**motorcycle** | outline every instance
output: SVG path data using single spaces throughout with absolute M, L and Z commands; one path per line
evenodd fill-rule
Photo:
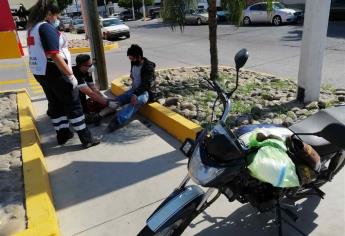
M 269 124 L 249 125 L 243 126 L 234 131 L 230 130 L 225 124 L 226 119 L 231 109 L 231 97 L 238 87 L 239 81 L 239 71 L 245 64 L 249 56 L 247 49 L 242 49 L 234 57 L 237 72 L 235 88 L 228 92 L 224 91 L 218 82 L 205 78 L 208 83 L 216 92 L 223 106 L 223 112 L 221 118 L 210 128 L 206 128 L 197 134 L 195 141 L 188 139 L 183 143 L 180 149 L 189 159 L 188 164 L 188 174 L 181 183 L 159 206 L 146 221 L 146 226 L 139 232 L 139 236 L 164 235 L 181 235 L 194 218 L 216 201 L 221 194 L 225 195 L 230 202 L 237 200 L 241 203 L 249 203 L 261 212 L 276 210 L 276 221 L 279 232 L 282 236 L 282 212 L 295 221 L 299 218 L 294 212 L 282 203 L 283 198 L 294 201 L 314 195 L 324 198 L 325 193 L 319 188 L 324 184 L 332 179 L 345 165 L 345 142 L 343 136 L 345 132 L 345 105 L 322 110 L 300 122 L 289 127 L 280 126 Z M 285 188 L 277 187 L 259 180 L 251 176 L 248 170 L 248 156 L 252 151 L 248 146 L 248 137 L 258 128 L 264 128 L 285 137 L 297 136 L 302 141 L 312 146 L 320 156 L 321 167 L 316 176 L 311 182 L 303 184 L 297 187 Z M 197 185 L 186 185 L 192 179 Z M 209 188 L 206 192 L 200 187 Z M 296 226 L 297 231 L 303 234 Z

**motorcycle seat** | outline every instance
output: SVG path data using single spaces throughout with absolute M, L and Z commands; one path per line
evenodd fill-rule
M 339 106 L 322 110 L 307 118 L 289 127 L 290 130 L 296 134 L 301 138 L 303 142 L 307 143 L 313 147 L 320 155 L 325 155 L 333 153 L 345 148 L 345 106 Z

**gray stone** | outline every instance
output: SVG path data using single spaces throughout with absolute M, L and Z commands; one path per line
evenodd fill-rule
M 312 102 L 306 105 L 305 108 L 309 110 L 315 109 L 319 109 L 318 103 L 319 102 L 315 101 L 313 102 Z
M 199 112 L 197 116 L 199 118 L 197 119 L 204 120 L 205 119 L 207 115 L 206 114 L 205 112 Z
M 297 115 L 292 111 L 288 111 L 287 114 L 287 116 L 294 120 L 294 121 L 297 120 Z
M 345 90 L 339 89 L 337 89 L 335 93 L 335 95 L 340 96 L 345 96 Z
M 304 115 L 308 113 L 308 110 L 306 109 L 301 109 L 303 110 L 299 110 L 294 113 L 298 116 Z
M 245 125 L 246 125 L 250 124 L 250 120 L 253 118 L 249 115 L 243 115 L 238 117 L 237 117 L 235 122 L 236 124 L 236 126 Z
M 15 150 L 10 153 L 11 157 L 16 157 L 17 158 L 21 157 L 21 151 L 19 150 Z
M 181 114 L 186 117 L 188 118 L 190 114 L 190 111 L 187 109 L 185 109 L 181 111 Z
M 182 110 L 185 109 L 187 109 L 191 111 L 195 111 L 196 110 L 196 106 L 189 102 L 185 102 L 181 103 L 181 106 L 180 106 Z
M 167 98 L 165 102 L 165 106 L 168 106 L 177 105 L 178 101 L 179 103 L 179 98 L 177 97 L 171 97 Z
M 189 118 L 192 118 L 193 119 L 197 117 L 197 111 L 190 111 L 189 114 Z
M 263 110 L 263 106 L 260 104 L 255 104 L 251 109 L 251 113 L 255 116 L 256 116 L 260 117 L 262 113 Z
M 269 124 L 273 123 L 272 122 L 272 120 L 268 118 L 264 119 L 262 123 Z
M 295 113 L 297 113 L 295 112 L 302 110 L 298 107 L 294 107 L 290 110 Z
M 340 102 L 344 102 L 345 100 L 345 96 L 338 96 L 338 101 Z
M 10 171 L 10 163 L 9 163 L 6 161 L 7 162 L 1 161 L 0 162 L 0 171 Z
M 265 117 L 272 119 L 275 118 L 276 115 L 272 112 L 270 112 L 266 114 Z
M 274 118 L 273 120 L 273 124 L 279 125 L 283 124 L 283 120 L 279 118 Z
M 5 126 L 1 128 L 0 129 L 0 134 L 6 134 L 4 135 L 8 134 L 11 134 L 12 133 L 12 129 L 10 127 L 6 126 Z
M 166 101 L 166 99 L 162 98 L 160 99 L 158 99 L 158 103 L 161 103 L 159 104 L 164 105 Z
M 251 124 L 256 125 L 256 124 L 260 124 L 260 122 L 256 120 L 253 119 L 251 122 Z
M 291 126 L 294 122 L 294 120 L 292 118 L 288 117 L 286 117 L 283 122 L 283 124 L 286 128 L 287 127 Z
M 318 103 L 319 109 L 325 109 L 326 107 L 326 102 L 322 100 L 321 99 Z

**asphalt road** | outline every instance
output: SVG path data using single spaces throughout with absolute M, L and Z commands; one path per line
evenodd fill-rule
M 119 75 L 127 74 L 129 70 L 129 63 L 126 57 L 126 50 L 132 43 L 136 43 L 142 46 L 144 50 L 144 55 L 156 63 L 158 68 L 162 68 L 182 66 L 209 65 L 210 63 L 208 35 L 208 26 L 186 26 L 182 34 L 177 27 L 174 33 L 168 26 L 154 20 L 145 22 L 140 21 L 132 22 L 126 22 L 131 29 L 131 39 L 119 40 L 120 49 L 106 54 L 109 81 Z M 238 27 L 231 25 L 218 25 L 218 52 L 220 65 L 234 65 L 233 57 L 238 50 L 242 48 L 247 48 L 250 53 L 250 57 L 245 68 L 256 71 L 269 73 L 291 79 L 297 80 L 298 75 L 300 48 L 302 36 L 302 26 L 296 25 L 288 25 L 277 27 L 266 25 L 258 25 L 247 27 Z M 327 48 L 325 52 L 322 81 L 324 83 L 330 83 L 337 87 L 345 87 L 345 22 L 330 22 L 327 40 Z
M 128 47 L 134 43 L 141 45 L 144 50 L 144 55 L 157 64 L 157 68 L 163 68 L 184 66 L 209 65 L 210 61 L 208 34 L 208 26 L 186 26 L 182 34 L 178 27 L 173 32 L 170 27 L 155 20 L 145 22 L 141 21 L 125 22 L 131 28 L 131 38 L 118 40 L 120 48 L 106 53 L 106 60 L 109 82 L 121 75 L 128 74 L 130 68 L 126 53 Z M 298 25 L 286 25 L 278 27 L 267 25 L 256 25 L 248 27 L 238 27 L 231 25 L 218 25 L 218 45 L 219 65 L 234 65 L 233 57 L 240 48 L 247 48 L 251 54 L 245 68 L 256 71 L 268 73 L 297 81 L 298 75 L 300 49 L 303 27 Z M 345 22 L 330 22 L 327 36 L 323 69 L 322 82 L 331 84 L 337 87 L 345 88 Z M 27 61 L 27 57 L 17 60 L 0 60 L 0 90 L 23 88 L 28 88 L 32 96 L 42 95 L 42 91 L 28 70 L 27 66 L 24 66 Z M 25 44 L 25 32 L 18 32 L 24 46 Z M 69 35 L 70 38 L 83 38 L 83 35 Z

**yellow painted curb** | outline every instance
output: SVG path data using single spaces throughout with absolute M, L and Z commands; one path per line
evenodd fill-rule
M 172 111 L 156 102 L 147 104 L 140 109 L 140 113 L 165 130 L 173 136 L 182 142 L 187 138 L 195 139 L 197 132 L 201 130 L 201 126 L 187 119 L 181 115 L 177 113 Z M 127 76 L 123 76 L 111 82 L 111 90 L 113 94 L 118 96 L 124 92 L 126 88 L 121 81 L 129 77 Z
M 21 55 L 17 40 L 17 36 L 15 31 L 2 31 L 4 32 L 0 32 L 0 59 L 6 59 L 17 58 L 21 58 Z
M 27 229 L 14 235 L 16 236 L 56 236 L 60 235 L 59 229 L 51 192 L 47 168 L 40 145 L 40 138 L 36 127 L 31 100 L 26 90 L 17 91 L 17 99 L 19 118 L 21 140 L 21 144 L 23 167 L 24 182 L 25 190 L 25 201 L 27 221 Z
M 73 54 L 89 52 L 92 50 L 88 47 L 81 47 L 79 48 L 69 48 L 70 53 Z M 114 42 L 116 43 L 114 43 L 107 45 L 104 46 L 104 51 L 108 51 L 119 48 L 118 43 Z

